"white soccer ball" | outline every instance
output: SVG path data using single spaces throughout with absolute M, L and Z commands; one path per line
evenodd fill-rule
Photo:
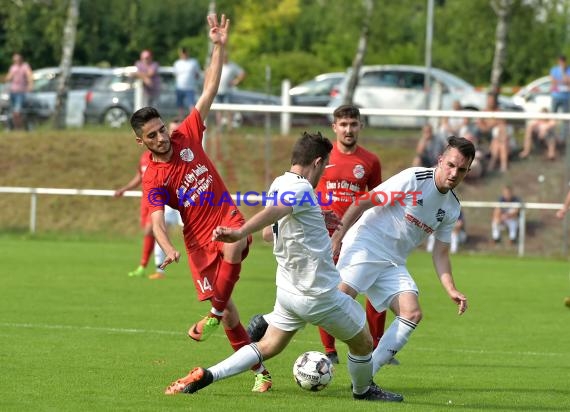
M 317 351 L 308 351 L 299 356 L 296 360 L 293 366 L 293 375 L 295 380 L 300 387 L 306 390 L 313 391 L 319 391 L 325 388 L 332 380 L 334 372 L 334 366 L 325 354 Z

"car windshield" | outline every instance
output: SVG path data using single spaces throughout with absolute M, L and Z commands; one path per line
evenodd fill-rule
M 94 90 L 111 90 L 117 92 L 124 91 L 130 89 L 135 78 L 126 74 L 112 74 L 114 75 L 104 76 L 97 80 L 93 87 Z

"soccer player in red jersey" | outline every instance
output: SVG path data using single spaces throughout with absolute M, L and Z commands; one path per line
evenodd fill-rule
M 345 212 L 357 196 L 371 190 L 382 182 L 380 161 L 378 157 L 358 144 L 359 133 L 362 127 L 360 112 L 356 106 L 350 105 L 340 105 L 333 113 L 332 129 L 336 136 L 336 141 L 331 152 L 329 163 L 319 181 L 316 191 L 321 201 L 321 208 L 325 210 L 331 210 L 341 219 Z M 386 312 L 377 312 L 367 299 L 366 304 L 366 315 L 375 348 L 384 332 Z M 319 328 L 321 339 L 326 354 L 333 363 L 338 363 L 338 357 L 335 345 L 335 338 L 329 334 L 323 328 Z M 331 236 L 335 229 L 329 229 L 329 233 Z
M 240 321 L 237 308 L 231 297 L 234 286 L 239 278 L 241 263 L 248 253 L 251 236 L 234 243 L 211 242 L 212 231 L 220 225 L 235 228 L 243 226 L 244 218 L 234 203 L 216 168 L 203 149 L 202 142 L 205 129 L 204 120 L 208 115 L 219 85 L 224 51 L 228 36 L 230 21 L 222 14 L 219 24 L 216 14 L 208 15 L 209 37 L 213 44 L 210 66 L 205 75 L 203 92 L 192 111 L 170 136 L 157 110 L 151 107 L 145 107 L 132 114 L 131 123 L 138 143 L 146 146 L 149 151 L 150 162 L 143 178 L 143 198 L 149 205 L 154 235 L 166 255 L 162 268 L 173 262 L 178 262 L 180 254 L 169 239 L 164 218 L 164 205 L 178 209 L 182 215 L 184 241 L 195 286 L 200 300 L 210 300 L 212 307 L 208 315 L 189 328 L 188 336 L 197 341 L 205 341 L 222 321 L 225 332 L 234 350 L 250 343 L 249 336 Z M 252 368 L 256 374 L 256 383 L 252 391 L 265 392 L 271 387 L 271 376 L 260 363 Z

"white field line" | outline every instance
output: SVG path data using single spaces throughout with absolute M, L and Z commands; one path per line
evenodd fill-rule
M 72 331 L 89 331 L 124 334 L 152 334 L 177 336 L 184 335 L 186 332 L 178 332 L 162 330 L 154 330 L 127 328 L 116 328 L 88 326 L 60 325 L 20 323 L 6 323 L 0 322 L 0 328 L 37 329 L 67 330 Z M 475 354 L 490 355 L 500 355 L 549 357 L 564 356 L 569 356 L 569 353 L 543 352 L 528 352 L 506 351 L 493 351 L 478 349 L 479 350 L 461 349 L 439 348 L 431 348 L 414 346 L 414 350 L 430 352 L 449 352 Z M 301 341 L 310 344 L 320 344 L 320 341 L 306 340 Z M 212 336 L 225 339 L 225 336 L 218 334 Z

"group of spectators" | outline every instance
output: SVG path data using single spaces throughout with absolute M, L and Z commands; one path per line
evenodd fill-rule
M 203 75 L 200 65 L 197 59 L 190 57 L 187 48 L 181 47 L 178 51 L 178 57 L 173 66 L 176 84 L 176 102 L 178 110 L 178 117 L 182 118 L 191 111 L 196 101 Z M 13 53 L 12 63 L 5 78 L 10 96 L 10 114 L 14 129 L 24 129 L 23 111 L 26 94 L 32 91 L 33 85 L 33 74 L 30 64 L 26 62 L 20 53 Z M 151 51 L 146 49 L 141 52 L 140 57 L 135 63 L 136 71 L 134 75 L 143 83 L 142 106 L 158 106 L 161 89 L 161 80 L 159 72 L 160 65 L 154 59 Z M 229 103 L 232 91 L 245 77 L 246 73 L 239 65 L 229 60 L 227 51 L 225 52 L 219 90 L 215 102 L 224 103 Z M 230 114 L 223 112 L 217 112 L 216 116 L 217 124 L 232 126 L 232 120 Z
M 189 56 L 189 52 L 184 46 L 178 50 L 179 57 L 174 63 L 173 68 L 176 81 L 176 101 L 179 118 L 183 118 L 186 114 L 190 113 L 195 104 L 200 85 L 203 80 L 203 74 L 198 60 Z M 143 93 L 142 106 L 159 106 L 158 102 L 161 88 L 159 70 L 159 63 L 153 60 L 153 54 L 148 50 L 142 50 L 139 60 L 135 64 L 137 70 L 135 74 L 143 83 Z M 240 65 L 230 61 L 226 50 L 223 57 L 223 64 L 218 93 L 215 101 L 219 103 L 229 103 L 232 91 L 245 77 L 246 73 Z M 226 112 L 220 112 L 215 113 L 218 126 L 227 125 L 230 129 L 233 123 L 231 116 Z

